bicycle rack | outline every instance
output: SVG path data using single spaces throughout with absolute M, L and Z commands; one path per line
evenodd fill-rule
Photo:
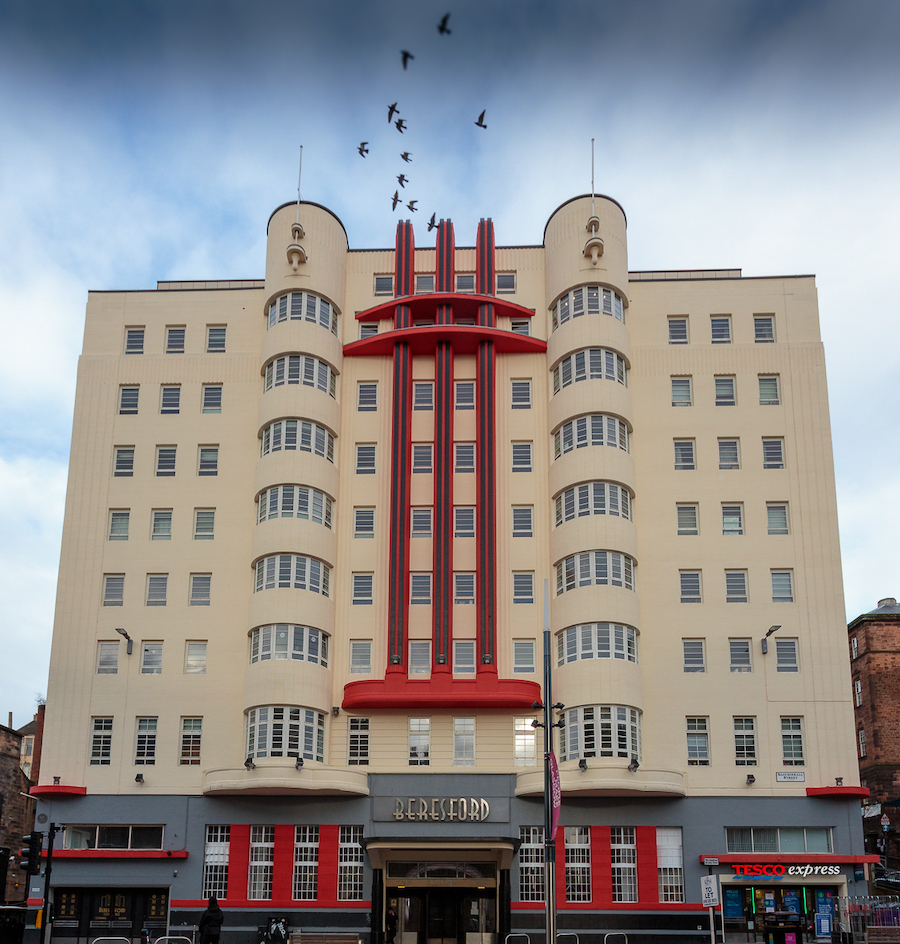
M 99 937 L 91 939 L 91 944 L 97 944 L 97 942 L 126 942 L 126 944 L 131 944 L 131 938 L 127 938 L 122 936 L 115 936 L 111 937 Z
M 566 937 L 570 937 L 574 938 L 576 944 L 580 944 L 579 935 L 575 932 L 564 932 L 557 932 L 557 941 L 559 942 L 560 939 Z
M 609 938 L 614 938 L 620 936 L 624 939 L 625 944 L 628 944 L 628 937 L 626 933 L 622 932 L 609 932 L 604 935 L 604 944 L 607 944 Z
M 151 944 L 160 944 L 160 942 L 169 942 L 171 941 L 188 942 L 188 944 L 193 944 L 193 939 L 185 936 L 165 935 L 153 939 Z
M 527 944 L 531 944 L 530 935 L 526 933 L 522 932 L 514 932 L 507 934 L 504 944 L 509 944 L 510 940 L 514 938 L 524 938 Z

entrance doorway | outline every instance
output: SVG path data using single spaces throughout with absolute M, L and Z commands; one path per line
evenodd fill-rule
M 391 888 L 387 890 L 387 908 L 393 908 L 397 916 L 397 933 L 396 944 L 497 944 L 496 912 L 496 893 L 494 888 L 427 887 L 423 888 Z

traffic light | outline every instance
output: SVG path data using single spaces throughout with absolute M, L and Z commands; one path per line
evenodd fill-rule
M 39 874 L 41 869 L 41 855 L 43 843 L 44 833 L 36 830 L 29 834 L 22 837 L 23 841 L 27 843 L 27 846 L 23 847 L 20 853 L 21 859 L 19 863 L 19 868 L 31 875 Z

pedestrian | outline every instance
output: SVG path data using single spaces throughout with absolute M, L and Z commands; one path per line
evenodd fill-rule
M 386 944 L 393 944 L 396 936 L 398 924 L 396 913 L 393 908 L 390 908 L 387 913 L 385 918 L 386 934 Z
M 224 914 L 219 907 L 216 896 L 210 896 L 208 900 L 208 906 L 201 916 L 198 925 L 201 937 L 200 944 L 218 944 L 222 925 L 224 920 Z

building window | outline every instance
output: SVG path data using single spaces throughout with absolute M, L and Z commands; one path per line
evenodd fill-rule
M 376 448 L 375 444 L 357 444 L 356 449 L 356 474 L 375 474 L 376 469 L 375 460 L 375 452 Z
M 458 506 L 454 508 L 454 536 L 458 538 L 471 537 L 475 537 L 475 508 L 466 506 Z
M 739 443 L 738 439 L 719 439 L 718 444 L 719 466 L 719 470 L 735 470 L 740 468 Z
M 119 645 L 117 641 L 98 642 L 97 661 L 97 674 L 117 674 L 118 668 L 118 653 Z
M 612 898 L 613 902 L 634 902 L 638 900 L 637 876 L 637 856 L 635 832 L 635 827 L 611 827 Z
M 434 280 L 435 278 L 433 274 L 427 274 L 423 275 L 415 275 L 415 294 L 428 294 L 434 292 Z
M 680 591 L 680 603 L 702 603 L 701 584 L 701 571 L 679 571 Z
M 377 411 L 377 393 L 378 387 L 377 382 L 359 382 L 357 385 L 357 412 L 373 412 Z
M 206 353 L 224 353 L 226 349 L 226 326 L 207 326 L 207 334 Z
M 114 452 L 114 477 L 132 477 L 134 464 L 134 447 L 115 447 Z
M 631 519 L 631 494 L 624 486 L 606 482 L 599 481 L 582 484 L 569 489 L 557 496 L 555 502 L 555 516 L 556 526 L 560 526 L 565 521 L 573 520 L 577 517 L 609 514 L 623 517 L 627 519 Z
M 179 764 L 187 766 L 199 766 L 201 753 L 202 723 L 202 718 L 181 718 L 181 736 Z
M 851 658 L 856 659 L 859 653 L 859 647 L 858 638 L 854 635 L 850 640 Z
M 455 462 L 454 469 L 457 473 L 475 473 L 475 443 L 454 443 Z
M 261 456 L 282 450 L 291 451 L 296 450 L 312 453 L 334 463 L 334 435 L 323 427 L 309 421 L 292 419 L 275 422 L 264 428 L 261 440 Z M 370 447 L 372 465 L 369 471 L 374 473 L 374 444 Z
M 184 353 L 185 347 L 185 326 L 166 326 L 166 347 L 165 351 L 167 354 L 178 353 Z
M 215 529 L 215 509 L 195 509 L 194 516 L 194 527 L 193 540 L 213 540 Z
M 475 601 L 475 572 L 456 572 L 454 575 L 454 596 L 453 601 L 455 605 L 474 605 Z
M 173 477 L 175 474 L 176 460 L 176 446 L 158 446 L 156 450 L 156 477 Z
M 206 674 L 207 660 L 207 641 L 186 641 L 184 674 Z
M 429 766 L 430 738 L 430 718 L 410 718 L 408 724 L 408 745 L 409 749 L 408 760 L 408 766 Z
M 118 413 L 121 415 L 134 415 L 138 413 L 139 390 L 139 386 L 123 386 L 119 388 L 119 402 Z
M 455 410 L 474 410 L 475 406 L 475 381 L 457 381 L 455 384 Z
M 373 601 L 373 574 L 369 573 L 354 573 L 352 576 L 352 605 L 372 605 Z
M 363 900 L 363 826 L 341 826 L 339 832 L 338 889 L 338 900 Z
M 170 540 L 172 532 L 172 509 L 156 509 L 151 511 L 151 540 Z
M 125 354 L 143 354 L 144 350 L 144 335 L 145 331 L 144 327 L 126 327 L 125 332 Z
M 802 730 L 802 717 L 781 717 L 783 766 L 804 766 L 804 761 Z
M 354 538 L 374 538 L 374 523 L 375 509 L 372 507 L 358 507 L 354 509 Z
M 230 847 L 230 825 L 207 825 L 204 858 L 202 897 L 206 898 L 214 896 L 220 899 L 225 899 L 227 895 L 229 857 Z
M 708 717 L 686 717 L 687 735 L 687 757 L 689 766 L 709 766 L 709 746 Z
M 637 653 L 637 630 L 630 626 L 606 622 L 579 624 L 566 628 L 557 635 L 557 666 L 577 661 L 612 658 L 634 663 L 638 662 Z
M 264 377 L 264 392 L 283 385 L 301 385 L 308 386 L 329 394 L 332 398 L 336 397 L 336 373 L 330 364 L 318 358 L 303 353 L 275 358 L 266 365 Z
M 638 709 L 619 705 L 594 705 L 566 710 L 561 719 L 565 724 L 560 730 L 560 759 L 565 760 L 594 757 L 618 757 L 639 760 L 641 755 L 641 713 Z
M 372 670 L 372 640 L 368 639 L 361 639 L 357 640 L 350 640 L 350 674 L 369 674 Z
M 282 485 L 273 487 L 260 493 L 258 497 L 257 521 L 260 523 L 265 520 L 281 517 L 295 517 L 299 519 L 308 520 L 332 529 L 333 503 L 331 497 L 320 491 L 303 485 Z
M 833 853 L 831 829 L 827 827 L 726 827 L 726 852 L 731 853 L 798 853 L 829 854 Z
M 758 378 L 759 386 L 759 405 L 780 405 L 779 384 L 779 379 L 778 375 L 761 376 L 761 374 Z
M 780 438 L 762 440 L 763 450 L 763 469 L 783 469 L 785 465 L 784 458 L 784 440 Z
M 378 322 L 359 322 L 359 339 L 361 340 L 373 337 L 377 335 L 379 330 L 379 326 Z
M 552 312 L 552 331 L 571 319 L 586 315 L 603 314 L 624 322 L 624 306 L 622 297 L 610 289 L 597 285 L 586 285 L 578 288 L 560 297 Z
M 454 676 L 470 677 L 476 675 L 476 646 L 474 640 L 454 640 L 453 645 L 453 672 Z
M 754 315 L 754 337 L 755 343 L 774 343 L 775 339 L 774 322 L 774 315 Z
M 120 540 L 124 541 L 128 540 L 130 512 L 127 510 L 111 510 L 109 520 L 108 540 Z
M 145 602 L 147 606 L 166 606 L 167 602 L 167 585 L 168 575 L 162 574 L 147 574 L 147 593 Z
M 369 766 L 369 737 L 370 723 L 369 718 L 351 717 L 348 723 L 348 766 Z
M 454 718 L 453 733 L 454 737 L 453 748 L 453 766 L 475 766 L 475 718 Z
M 325 718 L 323 713 L 307 708 L 292 706 L 268 706 L 248 710 L 247 755 L 253 757 L 296 757 L 323 762 L 324 756 L 324 736 Z
M 668 343 L 671 345 L 682 345 L 687 344 L 689 339 L 688 332 L 688 317 L 670 317 L 667 319 L 668 325 Z
M 532 449 L 532 442 L 514 442 L 512 445 L 512 472 L 530 472 L 533 470 Z
M 111 742 L 113 726 L 113 717 L 94 717 L 92 721 L 92 731 L 90 765 L 110 766 L 111 762 Z
M 250 634 L 251 642 L 250 664 L 272 660 L 288 660 L 305 661 L 327 668 L 329 653 L 329 635 L 318 629 L 301 625 L 280 623 L 254 628 Z
M 730 666 L 730 671 L 739 673 L 752 671 L 750 639 L 729 639 Z
M 413 385 L 413 409 L 417 411 L 433 411 L 434 407 L 434 383 L 430 381 L 428 382 L 415 382 Z
M 853 683 L 854 697 L 854 703 L 856 707 L 861 707 L 863 699 L 862 692 L 862 686 L 861 679 L 855 679 Z M 100 643 L 101 647 L 105 645 L 111 645 L 109 644 Z M 100 672 L 99 667 L 97 672 Z
M 330 567 L 318 559 L 301 555 L 282 554 L 259 559 L 256 564 L 256 576 L 254 592 L 279 588 L 290 588 L 306 590 L 328 597 L 330 590 Z
M 723 535 L 739 536 L 743 534 L 743 504 L 722 504 L 722 531 Z
M 861 727 L 858 731 L 858 754 L 859 758 L 865 758 L 867 755 L 865 729 Z
M 732 376 L 717 376 L 715 379 L 715 406 L 734 406 L 736 403 L 735 386 L 735 378 Z
M 533 719 L 528 717 L 514 719 L 514 766 L 536 766 L 536 731 L 532 723 Z
M 735 750 L 735 765 L 740 766 L 757 766 L 755 733 L 755 719 L 751 717 L 733 717 Z
M 409 640 L 409 662 L 408 673 L 410 676 L 417 675 L 426 676 L 431 674 L 431 644 L 430 640 Z
M 497 294 L 510 294 L 516 292 L 516 272 L 511 273 L 497 273 L 496 278 Z
M 374 295 L 379 296 L 389 296 L 393 295 L 393 275 L 376 275 L 374 285 Z
M 627 370 L 625 360 L 615 351 L 603 348 L 592 348 L 579 351 L 565 357 L 556 364 L 552 370 L 553 390 L 554 395 L 575 382 L 597 379 L 611 380 L 627 386 Z
M 671 403 L 672 407 L 688 407 L 692 406 L 692 381 L 691 377 L 671 377 Z
M 677 524 L 677 535 L 684 536 L 699 535 L 698 515 L 699 511 L 697 504 L 676 504 Z
M 544 882 L 544 828 L 537 826 L 519 826 L 520 847 L 519 852 L 519 900 L 524 902 L 528 901 L 543 902 L 545 897 Z
M 103 606 L 123 606 L 124 582 L 124 575 L 114 574 L 106 574 L 104 579 Z
M 191 574 L 191 589 L 189 606 L 209 606 L 211 602 L 211 575 L 207 574 Z
M 248 900 L 270 900 L 272 896 L 272 885 L 274 861 L 274 826 L 251 826 L 248 878 Z
M 411 510 L 411 537 L 431 537 L 433 533 L 433 508 L 429 507 L 413 507 Z
M 162 671 L 162 663 L 163 643 L 160 641 L 142 643 L 141 674 L 160 675 Z
M 789 535 L 788 508 L 787 503 L 767 503 L 767 526 L 769 535 Z
M 799 671 L 797 640 L 788 638 L 777 638 L 775 641 L 776 657 L 776 668 L 777 672 L 795 673 Z
M 693 439 L 687 440 L 674 440 L 675 470 L 695 470 L 695 444 Z
M 592 585 L 608 585 L 622 587 L 629 590 L 635 590 L 634 569 L 634 561 L 630 556 L 611 551 L 598 550 L 582 552 L 568 557 L 556 564 L 556 595 L 581 587 Z
M 293 292 L 274 299 L 270 304 L 267 327 L 271 328 L 277 323 L 293 320 L 302 320 L 322 327 L 334 334 L 338 334 L 337 315 L 328 299 L 306 292 Z
M 792 603 L 794 599 L 792 584 L 792 571 L 776 571 L 771 571 L 772 591 L 772 603 Z
M 628 430 L 625 422 L 615 417 L 599 413 L 580 417 L 564 424 L 554 433 L 554 456 L 557 460 L 562 455 L 578 448 L 597 445 L 604 445 L 628 451 Z
M 532 403 L 531 380 L 511 380 L 511 409 L 531 409 Z
M 202 403 L 201 412 L 204 414 L 217 414 L 222 412 L 222 385 L 218 384 L 209 384 L 202 387 Z
M 532 674 L 536 671 L 535 660 L 535 644 L 533 639 L 513 639 L 513 668 L 514 674 Z
M 218 446 L 201 446 L 199 449 L 199 456 L 198 475 L 203 476 L 217 476 L 218 470 L 218 456 L 219 450 Z
M 512 506 L 512 537 L 533 537 L 533 506 Z
M 161 386 L 160 414 L 178 414 L 180 411 L 180 396 L 181 390 L 180 386 Z
M 534 572 L 513 572 L 513 604 L 534 604 Z
M 461 273 L 456 275 L 456 292 L 461 293 L 474 293 L 475 289 L 475 273 Z
M 730 344 L 732 340 L 731 329 L 731 320 L 730 316 L 711 316 L 711 339 L 713 344 Z
M 682 639 L 683 653 L 683 671 L 686 673 L 705 673 L 705 639 Z
M 319 826 L 299 826 L 295 827 L 293 865 L 292 900 L 315 900 L 317 896 L 318 877 Z
M 658 884 L 659 902 L 684 902 L 683 850 L 682 833 L 681 827 L 656 827 Z
M 412 469 L 413 473 L 421 473 L 425 474 L 433 472 L 433 444 L 416 443 L 412 445 Z
M 432 601 L 432 575 L 429 573 L 410 573 L 410 600 L 411 604 L 431 605 Z
M 578 826 L 574 827 L 564 827 L 565 857 L 565 891 L 566 901 L 588 902 L 592 900 L 591 895 L 591 851 L 589 827 Z

